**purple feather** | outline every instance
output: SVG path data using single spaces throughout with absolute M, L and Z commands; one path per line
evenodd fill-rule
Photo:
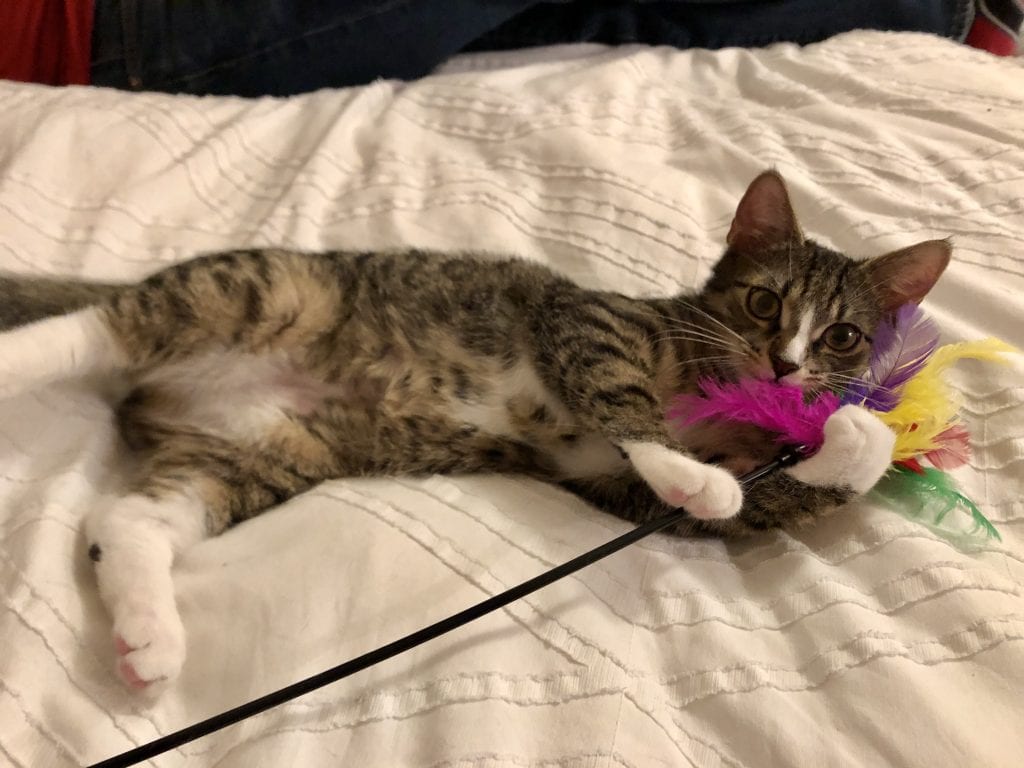
M 877 411 L 891 411 L 899 401 L 899 391 L 908 380 L 919 372 L 938 345 L 939 332 L 936 326 L 917 305 L 912 303 L 903 305 L 896 313 L 894 320 L 885 319 L 879 324 L 874 337 L 868 371 L 863 380 L 850 386 L 842 397 L 842 402 L 859 404 Z
M 750 379 L 732 383 L 703 379 L 697 383 L 702 395 L 678 395 L 668 413 L 668 418 L 684 426 L 711 420 L 751 424 L 777 434 L 778 443 L 804 445 L 810 453 L 822 446 L 824 422 L 839 406 L 837 397 L 829 392 L 822 393 L 810 402 L 805 402 L 803 390 L 799 387 L 781 384 L 770 380 Z

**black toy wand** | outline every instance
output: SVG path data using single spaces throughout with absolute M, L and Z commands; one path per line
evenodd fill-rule
M 681 508 L 648 522 L 566 562 L 464 610 L 344 663 L 236 707 L 92 765 L 87 768 L 125 768 L 156 756 L 363 670 L 462 626 L 604 558 L 656 532 L 681 521 L 689 514 Z M 744 485 L 752 483 L 781 468 L 793 465 L 800 456 L 799 448 L 786 448 L 775 460 L 740 477 L 739 482 Z

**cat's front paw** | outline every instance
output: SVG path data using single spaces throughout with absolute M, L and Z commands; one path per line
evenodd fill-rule
M 622 445 L 631 461 L 641 476 L 660 498 L 672 507 L 683 507 L 693 516 L 700 519 L 722 519 L 732 517 L 738 513 L 742 504 L 742 491 L 736 479 L 728 472 L 720 468 L 700 462 L 660 444 L 651 442 L 631 442 Z
M 176 612 L 145 607 L 127 611 L 115 621 L 114 630 L 115 649 L 118 655 L 117 670 L 123 682 L 132 689 L 154 693 L 160 692 L 176 679 L 184 663 L 186 646 L 184 628 Z
M 803 483 L 814 486 L 851 487 L 857 494 L 868 492 L 881 478 L 891 464 L 895 435 L 881 420 L 860 406 L 847 405 L 838 409 L 826 422 L 824 428 L 824 444 L 816 454 L 788 470 L 791 476 Z

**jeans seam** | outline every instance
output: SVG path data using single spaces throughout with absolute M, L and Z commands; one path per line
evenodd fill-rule
M 162 85 L 169 86 L 184 84 L 202 78 L 212 73 L 229 68 L 271 52 L 283 49 L 295 43 L 311 37 L 333 31 L 339 27 L 382 15 L 404 4 L 408 4 L 411 0 L 392 0 L 373 9 L 373 11 L 344 18 L 318 28 L 260 48 L 242 56 L 215 64 L 200 71 L 180 76 L 176 78 L 163 80 Z
M 949 36 L 959 42 L 964 43 L 974 22 L 976 13 L 974 2 L 971 0 L 958 0 L 959 4 L 959 13 L 956 14 L 952 22 Z

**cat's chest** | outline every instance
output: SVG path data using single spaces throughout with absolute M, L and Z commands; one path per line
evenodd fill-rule
M 737 475 L 742 475 L 771 460 L 778 454 L 779 447 L 772 436 L 752 425 L 727 422 L 709 422 L 682 427 L 677 424 L 670 424 L 670 434 L 682 444 L 700 460 L 722 466 Z

